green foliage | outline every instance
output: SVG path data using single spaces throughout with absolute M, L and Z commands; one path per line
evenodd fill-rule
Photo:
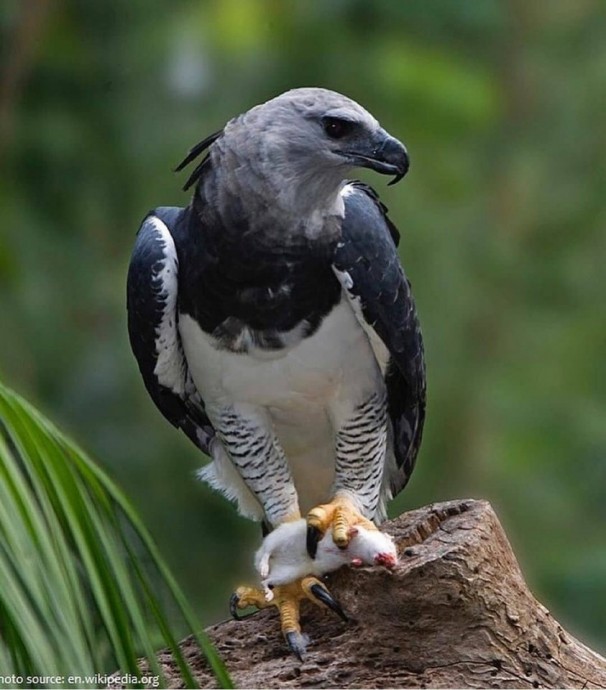
M 159 645 L 169 647 L 178 662 L 186 687 L 195 687 L 191 669 L 181 653 L 165 611 L 166 605 L 140 563 L 147 561 L 153 565 L 166 592 L 185 619 L 223 687 L 232 687 L 223 665 L 196 622 L 180 590 L 130 504 L 110 480 L 87 456 L 22 399 L 0 384 L 0 665 L 3 676 L 62 676 L 61 686 L 94 687 L 100 684 L 84 680 L 99 673 L 115 671 L 138 678 L 144 675 L 157 676 L 164 687 L 162 671 L 154 653 Z M 143 654 L 149 665 L 144 674 L 136 663 Z M 80 682 L 68 682 L 69 676 L 80 676 Z
M 562 621 L 601 649 L 606 648 L 606 503 L 602 497 L 606 479 L 604 260 L 606 253 L 606 177 L 604 170 L 606 79 L 606 5 L 596 0 L 525 2 L 518 0 L 288 0 L 66 0 L 60 4 L 23 1 L 0 3 L 0 50 L 18 79 L 9 99 L 0 97 L 0 205 L 3 215 L 0 237 L 0 368 L 4 379 L 39 403 L 98 456 L 135 503 L 203 620 L 225 617 L 229 592 L 246 575 L 260 530 L 237 517 L 232 506 L 193 479 L 194 469 L 204 461 L 184 437 L 163 421 L 144 391 L 126 337 L 124 290 L 127 262 L 141 217 L 153 206 L 188 203 L 171 171 L 191 145 L 236 114 L 288 88 L 310 84 L 336 89 L 360 101 L 409 147 L 411 172 L 396 188 L 367 173 L 403 234 L 402 253 L 418 304 L 426 343 L 428 370 L 428 414 L 424 443 L 412 482 L 392 506 L 394 513 L 426 502 L 469 495 L 491 499 L 507 528 L 531 587 Z M 51 7 L 39 24 L 23 21 L 23 9 L 35 4 Z

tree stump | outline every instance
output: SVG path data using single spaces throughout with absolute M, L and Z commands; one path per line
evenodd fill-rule
M 606 688 L 606 660 L 572 637 L 529 592 L 507 538 L 489 503 L 470 500 L 435 504 L 407 513 L 381 527 L 395 538 L 401 562 L 393 572 L 377 568 L 343 569 L 328 578 L 328 586 L 352 619 L 348 624 L 310 604 L 302 609 L 302 625 L 312 639 L 303 663 L 289 653 L 280 632 L 276 610 L 264 610 L 242 622 L 225 621 L 207 630 L 238 688 L 355 688 L 451 687 L 493 688 Z M 189 639 L 181 645 L 195 669 L 200 687 L 217 687 L 211 672 Z M 179 684 L 169 653 L 159 655 L 168 678 Z

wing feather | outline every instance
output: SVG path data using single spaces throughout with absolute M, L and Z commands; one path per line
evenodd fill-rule
M 151 212 L 144 220 L 138 233 L 128 272 L 127 289 L 128 327 L 131 346 L 136 358 L 147 390 L 159 410 L 176 427 L 182 429 L 197 447 L 207 454 L 214 435 L 214 430 L 204 410 L 204 403 L 191 378 L 178 331 L 178 295 L 179 263 L 171 229 L 185 220 L 185 210 L 174 208 L 160 208 Z
M 426 393 L 425 363 L 422 337 L 410 284 L 405 275 L 397 252 L 398 232 L 387 216 L 387 209 L 379 200 L 375 192 L 364 184 L 355 182 L 346 186 L 344 195 L 345 213 L 342 229 L 342 237 L 334 257 L 333 269 L 351 303 L 358 320 L 368 336 L 384 376 L 387 390 L 389 416 L 391 420 L 395 468 L 388 472 L 389 491 L 392 497 L 404 488 L 413 470 L 421 441 L 425 415 Z

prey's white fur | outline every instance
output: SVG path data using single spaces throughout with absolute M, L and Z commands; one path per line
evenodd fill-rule
M 379 564 L 392 568 L 397 564 L 397 551 L 393 538 L 381 531 L 369 529 L 360 525 L 351 528 L 349 545 L 345 549 L 341 549 L 334 543 L 330 529 L 323 537 L 318 544 L 316 556 L 313 560 L 306 551 L 306 538 L 307 524 L 305 518 L 280 525 L 264 539 L 263 543 L 255 555 L 255 565 L 261 577 L 267 600 L 271 600 L 273 596 L 270 587 L 287 584 L 309 575 L 318 577 L 338 569 L 344 565 L 362 566 Z

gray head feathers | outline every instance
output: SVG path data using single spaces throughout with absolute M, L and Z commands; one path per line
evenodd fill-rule
M 290 227 L 309 236 L 325 233 L 331 218 L 339 219 L 343 213 L 343 202 L 339 192 L 350 170 L 358 166 L 370 167 L 384 173 L 403 175 L 407 168 L 407 156 L 402 144 L 388 135 L 370 113 L 354 101 L 336 92 L 319 88 L 299 88 L 284 93 L 230 120 L 222 131 L 213 135 L 194 147 L 178 169 L 183 167 L 210 146 L 208 155 L 192 174 L 186 186 L 198 180 L 199 190 L 205 199 L 211 200 L 225 221 L 235 210 L 263 223 Z M 406 166 L 401 162 L 406 156 Z

